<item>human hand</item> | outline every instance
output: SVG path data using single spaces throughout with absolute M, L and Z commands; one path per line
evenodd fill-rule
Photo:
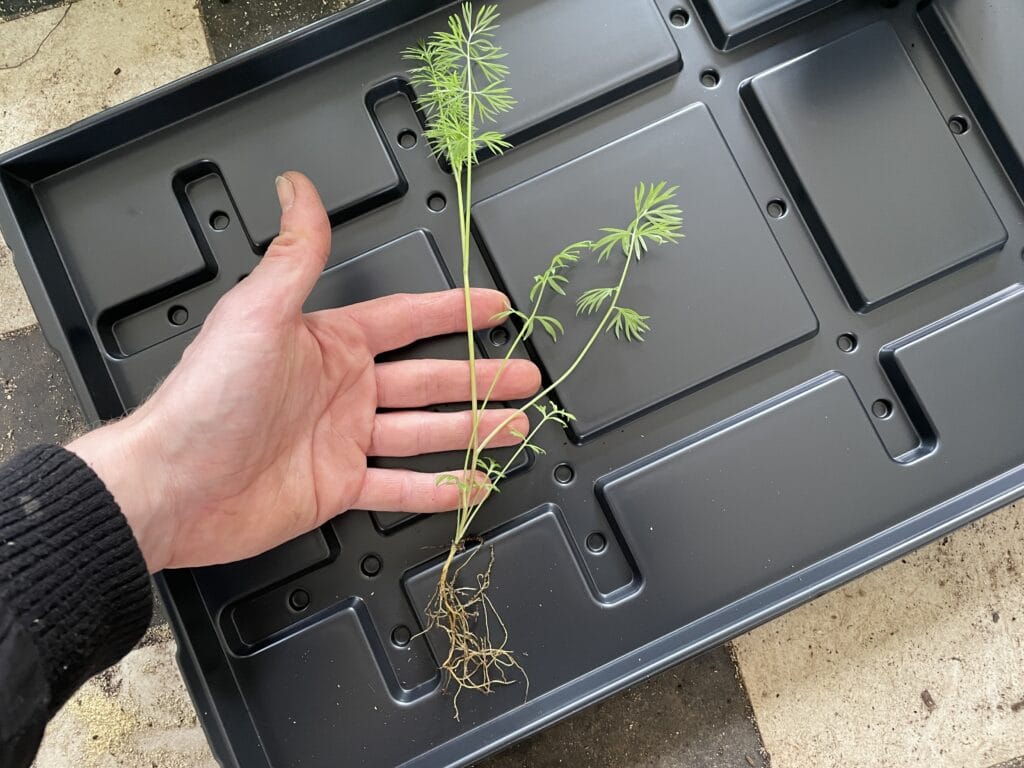
M 451 485 L 435 486 L 436 475 L 403 470 L 367 468 L 367 456 L 404 456 L 466 448 L 472 425 L 468 411 L 449 413 L 405 410 L 377 413 L 377 407 L 408 409 L 469 399 L 468 363 L 461 361 L 421 360 L 375 364 L 374 356 L 426 337 L 466 330 L 467 319 L 461 290 L 390 297 L 304 315 L 301 308 L 325 266 L 332 234 L 325 210 L 311 181 L 292 171 L 276 181 L 282 210 L 280 233 L 253 272 L 220 300 L 177 366 L 150 399 L 129 416 L 90 433 L 69 445 L 105 482 L 131 525 L 152 573 L 163 568 L 216 564 L 254 555 L 316 527 L 349 508 L 383 511 L 434 512 L 457 508 L 458 489 Z M 501 376 L 493 396 L 495 400 L 524 398 L 537 390 L 541 376 L 532 362 L 513 360 Z M 476 328 L 490 327 L 508 301 L 497 291 L 473 289 L 473 323 Z M 529 430 L 524 416 L 491 445 L 510 445 Z M 486 392 L 500 361 L 478 361 L 478 385 Z M 494 409 L 482 419 L 482 435 L 499 425 L 513 411 Z

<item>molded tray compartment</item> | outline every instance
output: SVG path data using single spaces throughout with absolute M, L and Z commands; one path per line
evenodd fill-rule
M 521 99 L 514 110 L 498 117 L 497 127 L 516 145 L 679 72 L 682 66 L 681 56 L 654 0 L 598 0 L 582 5 L 576 0 L 506 0 L 501 4 L 500 37 L 510 71 L 507 83 L 513 93 L 530 93 L 529 98 Z M 566 31 L 587 45 L 566 45 Z M 433 30 L 444 26 L 446 16 L 437 16 Z
M 607 333 L 557 393 L 562 405 L 578 417 L 572 426 L 582 440 L 815 333 L 817 321 L 756 205 L 707 107 L 700 103 L 475 205 L 473 215 L 482 246 L 517 308 L 528 310 L 532 276 L 545 270 L 553 251 L 580 239 L 598 239 L 600 226 L 625 226 L 633 216 L 632 184 L 667 179 L 681 184 L 677 199 L 683 210 L 685 238 L 673 246 L 656 246 L 631 270 L 621 303 L 650 316 L 652 329 L 642 343 L 628 343 Z M 624 256 L 616 252 L 607 263 L 582 262 L 571 269 L 567 298 L 553 296 L 543 309 L 562 318 L 567 334 L 555 344 L 542 332 L 531 339 L 549 379 L 567 368 L 596 325 L 598 317 L 576 318 L 572 298 L 588 288 L 616 283 Z
M 905 500 L 909 480 L 888 457 L 847 379 L 834 373 L 666 450 L 599 484 L 600 491 L 644 574 L 646 598 L 660 605 L 666 626 L 684 625 L 913 515 L 918 508 Z
M 206 263 L 206 269 L 189 279 L 181 279 L 163 289 L 141 293 L 102 312 L 98 320 L 98 330 L 109 354 L 118 358 L 125 358 L 179 335 L 200 327 L 219 298 L 254 268 L 259 258 L 253 251 L 220 171 L 211 163 L 202 163 L 176 175 L 172 183 L 184 218 Z
M 405 186 L 364 105 L 365 92 L 358 80 L 337 77 L 331 68 L 321 67 L 295 75 L 216 108 L 202 120 L 189 120 L 46 179 L 35 187 L 37 196 L 86 309 L 92 317 L 125 304 L 133 304 L 176 283 L 187 289 L 189 277 L 206 267 L 174 189 L 177 171 L 207 161 L 218 167 L 249 239 L 259 251 L 277 234 L 280 212 L 273 185 L 274 176 L 290 168 L 304 168 L 317 184 L 324 203 L 337 221 L 401 194 Z M 252 154 L 250 140 L 260 147 L 259 154 Z M 117 281 L 108 280 L 111 273 L 120 275 Z M 236 141 L 244 133 L 248 141 Z
M 867 311 L 957 267 L 999 249 L 1007 239 L 1006 232 L 891 26 L 880 22 L 753 78 L 741 88 L 744 101 L 784 177 L 852 309 Z
M 528 659 L 538 681 L 529 685 L 529 699 L 538 698 L 563 683 L 626 650 L 623 634 L 606 631 L 615 618 L 614 609 L 601 605 L 579 565 L 578 550 L 565 534 L 561 510 L 552 505 L 543 505 L 486 536 L 481 545 L 458 556 L 457 567 L 473 556 L 459 583 L 468 586 L 487 568 L 493 547 L 492 590 L 489 595 L 510 632 L 508 645 L 523 659 Z M 474 703 L 468 724 L 473 725 L 524 701 L 526 691 L 521 675 L 512 674 L 519 682 Z M 441 565 L 438 559 L 430 567 L 410 572 L 403 585 L 417 614 L 421 616 L 438 583 Z M 435 656 L 442 659 L 448 648 L 443 634 L 435 630 L 427 635 Z M 560 652 L 568 646 L 574 651 L 567 655 Z
M 417 293 L 442 290 L 452 287 L 451 281 L 426 233 L 422 231 L 416 231 L 325 271 L 313 289 L 304 306 L 304 311 L 309 312 L 354 304 L 395 293 Z M 424 343 L 438 345 L 438 340 L 431 340 Z M 430 349 L 430 354 L 437 354 L 439 349 Z
M 244 604 L 247 615 L 258 622 L 284 613 L 283 605 L 294 586 L 305 586 L 314 599 L 326 589 L 337 601 L 332 605 L 315 604 L 317 612 L 297 621 L 288 639 L 302 645 L 305 661 L 291 661 L 288 643 L 274 642 L 230 662 L 272 765 L 333 766 L 337 764 L 337 751 L 308 749 L 327 727 L 355 764 L 397 765 L 523 702 L 526 688 L 522 683 L 502 689 L 465 707 L 461 723 L 452 719 L 451 698 L 434 679 L 410 687 L 401 681 L 403 651 L 389 647 L 389 626 L 380 624 L 370 607 L 376 595 L 364 599 L 346 595 L 349 588 L 358 586 L 359 578 L 342 575 L 345 565 L 339 562 Z M 546 505 L 524 515 L 487 538 L 466 572 L 485 565 L 491 545 L 495 552 L 493 600 L 514 632 L 509 642 L 530 661 L 538 682 L 529 688 L 533 699 L 624 650 L 623 636 L 601 631 L 606 611 L 593 597 L 561 524 L 559 509 Z M 422 609 L 436 585 L 440 565 L 412 570 L 403 580 L 409 615 L 423 616 Z M 416 740 L 394 738 L 394 728 L 409 722 L 430 722 L 430 727 Z M 548 597 L 524 602 L 514 597 L 524 590 Z M 559 652 L 568 641 L 578 649 L 569 660 Z M 326 670 L 312 661 L 329 658 L 338 660 Z M 543 564 L 544 568 L 524 569 L 517 566 L 525 562 Z M 415 664 L 414 671 L 422 674 L 422 664 Z
M 881 361 L 918 422 L 918 429 L 924 437 L 924 449 L 934 451 L 934 460 L 944 463 L 947 473 L 967 487 L 1024 461 L 1024 286 L 1018 284 L 882 348 Z M 978 461 L 988 468 L 984 472 L 970 471 L 970 467 Z
M 724 51 L 730 50 L 759 37 L 779 29 L 802 18 L 839 2 L 839 0 L 694 0 L 694 6 L 698 11 L 711 39 L 718 48 Z
M 922 8 L 921 17 L 954 78 L 970 105 L 1018 192 L 1024 200 L 1024 90 L 1021 86 L 1020 42 L 1024 36 L 1024 4 L 1016 0 L 991 0 L 981 3 L 967 3 L 954 0 L 934 0 Z
M 408 726 L 409 709 L 399 701 L 401 694 L 392 675 L 383 671 L 379 661 L 381 642 L 362 602 L 354 599 L 340 603 L 335 610 L 301 631 L 294 639 L 305 648 L 300 658 L 293 655 L 290 643 L 274 643 L 255 656 L 233 660 L 231 666 L 247 705 L 264 756 L 258 766 L 281 766 L 334 767 L 340 765 L 398 765 L 424 747 L 395 736 L 397 730 Z M 335 663 L 320 663 L 333 658 Z
M 336 557 L 340 549 L 336 537 L 329 531 L 318 528 L 291 540 L 257 556 L 240 561 L 193 570 L 195 577 L 210 604 L 222 604 L 248 593 L 253 593 L 290 578 L 297 574 L 314 568 Z
M 65 266 L 90 319 L 144 297 L 182 291 L 193 283 L 211 279 L 213 275 L 182 212 L 173 186 L 174 168 L 167 169 L 163 157 L 135 149 L 122 152 L 123 164 L 120 170 L 105 163 L 87 163 L 40 183 L 34 190 Z M 164 215 L 171 210 L 178 215 Z

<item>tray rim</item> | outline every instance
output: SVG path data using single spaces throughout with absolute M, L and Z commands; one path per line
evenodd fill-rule
M 1024 496 L 1024 465 L 1018 465 L 883 531 L 668 634 L 573 681 L 415 757 L 404 765 L 438 765 L 463 766 L 485 757 L 692 656 L 731 639 Z M 78 138 L 83 132 L 120 120 L 145 107 L 158 104 L 202 84 L 281 51 L 296 49 L 305 41 L 359 15 L 376 13 L 403 4 L 403 0 L 367 0 L 204 68 L 0 154 L 0 224 L 42 332 L 67 369 L 78 399 L 91 423 L 101 418 L 73 353 L 70 337 L 60 320 L 29 250 L 23 226 L 13 211 L 6 178 L 30 186 L 34 183 L 21 178 L 9 167 L 29 157 Z M 224 766 L 242 765 L 214 700 L 194 641 L 215 630 L 212 619 L 186 632 L 187 619 L 181 612 L 182 592 L 193 579 L 188 571 L 155 574 L 154 581 L 167 607 L 172 632 L 178 645 L 177 660 L 191 698 L 216 759 Z M 416 0 L 416 14 L 392 29 L 455 3 L 451 0 Z M 685 641 L 695 626 L 714 618 L 720 629 Z M 239 96 L 323 59 L 319 57 L 235 94 Z M 799 385 L 804 388 L 838 373 L 831 372 Z M 259 740 L 253 727 L 254 745 L 259 750 Z M 172 120 L 154 131 L 175 124 Z M 213 649 L 223 658 L 219 644 Z M 367 42 L 371 35 L 352 44 Z M 153 131 L 136 135 L 137 140 Z

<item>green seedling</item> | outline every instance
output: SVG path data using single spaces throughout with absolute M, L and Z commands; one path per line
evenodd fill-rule
M 449 28 L 402 52 L 405 59 L 415 62 L 409 73 L 428 126 L 424 133 L 435 156 L 450 166 L 456 189 L 460 234 L 462 286 L 465 298 L 472 418 L 471 438 L 461 473 L 441 475 L 438 484 L 457 486 L 460 495 L 454 533 L 435 592 L 426 610 L 427 629 L 443 631 L 450 647 L 440 666 L 447 686 L 454 686 L 455 715 L 458 719 L 458 695 L 466 689 L 485 693 L 515 682 L 517 670 L 529 682 L 515 654 L 508 647 L 509 632 L 488 596 L 494 559 L 493 549 L 487 567 L 466 585 L 463 574 L 479 547 L 456 566 L 474 519 L 525 450 L 543 455 L 537 436 L 550 421 L 566 429 L 574 417 L 551 399 L 554 390 L 571 376 L 596 343 L 608 332 L 627 342 L 643 342 L 651 317 L 619 303 L 632 264 L 639 263 L 652 244 L 676 243 L 681 237 L 681 209 L 673 202 L 678 188 L 663 182 L 637 185 L 633 190 L 634 218 L 623 227 L 603 227 L 595 239 L 572 243 L 554 255 L 545 271 L 533 278 L 528 309 L 509 308 L 495 319 L 513 318 L 518 330 L 486 392 L 480 393 L 476 376 L 470 278 L 471 213 L 473 170 L 483 153 L 498 156 L 511 146 L 499 131 L 483 129 L 516 105 L 505 82 L 508 72 L 502 48 L 495 42 L 498 12 L 493 4 L 474 9 L 467 3 L 447 20 Z M 587 257 L 602 261 L 622 259 L 616 284 L 587 290 L 575 300 L 576 315 L 594 318 L 595 326 L 570 365 L 517 411 L 485 435 L 480 428 L 480 420 L 509 361 L 538 328 L 556 342 L 565 330 L 557 316 L 540 312 L 543 304 L 566 296 L 572 270 Z M 485 453 L 492 442 L 507 429 L 521 441 L 507 460 L 501 463 Z M 521 414 L 534 415 L 534 423 L 524 435 L 509 428 Z

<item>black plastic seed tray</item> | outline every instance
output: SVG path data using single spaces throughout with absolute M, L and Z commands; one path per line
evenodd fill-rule
M 578 417 L 571 432 L 545 430 L 548 453 L 521 467 L 480 518 L 477 532 L 495 553 L 492 594 L 531 683 L 462 698 L 459 723 L 436 671 L 444 640 L 418 634 L 452 522 L 444 516 L 345 514 L 318 530 L 246 563 L 163 575 L 162 587 L 180 644 L 180 663 L 215 751 L 225 766 L 463 765 L 1024 494 L 1024 215 L 1024 93 L 1019 86 L 1024 7 L 1018 0 L 903 2 L 803 0 L 591 0 L 503 0 L 501 33 L 519 106 L 502 124 L 516 148 L 480 166 L 474 215 L 474 282 L 500 286 L 519 304 L 554 249 L 630 218 L 632 184 L 663 179 L 680 186 L 686 237 L 678 246 L 656 248 L 638 267 L 627 298 L 653 317 L 643 346 L 606 339 L 557 395 Z M 89 415 L 112 418 L 138 403 L 175 362 L 218 297 L 256 264 L 277 226 L 272 178 L 285 168 L 304 170 L 319 184 L 335 225 L 333 252 L 309 307 L 340 305 L 395 291 L 426 291 L 450 286 L 459 264 L 452 179 L 427 150 L 399 51 L 443 25 L 453 6 L 424 1 L 372 1 L 10 153 L 0 160 L 0 221 L 46 335 L 63 358 Z M 540 336 L 528 351 L 548 375 L 560 369 L 585 329 L 567 313 L 567 338 L 556 347 Z M 442 338 L 406 353 L 457 356 L 461 345 Z M 606 281 L 603 264 L 573 273 L 576 291 Z M 502 354 L 508 333 L 480 336 L 485 354 Z M 419 467 L 448 468 L 452 456 L 418 459 Z

